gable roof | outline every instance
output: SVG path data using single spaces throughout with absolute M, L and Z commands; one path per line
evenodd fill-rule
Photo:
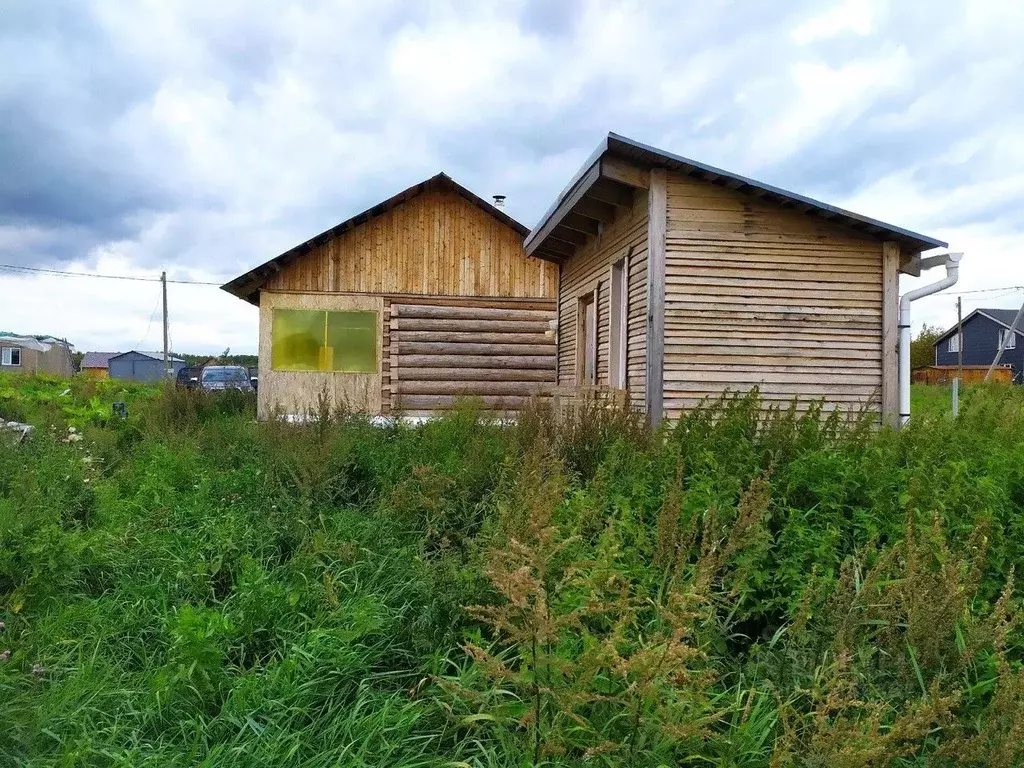
M 592 187 L 603 180 L 622 181 L 614 166 L 614 159 L 622 159 L 645 168 L 663 168 L 741 192 L 752 193 L 761 198 L 804 213 L 836 223 L 878 238 L 898 241 L 907 253 L 917 253 L 931 248 L 948 246 L 946 242 L 845 210 L 800 194 L 655 148 L 614 133 L 610 133 L 602 141 L 527 237 L 524 245 L 528 255 L 558 261 L 565 256 L 547 248 L 548 239 L 564 218 Z
M 84 369 L 87 368 L 98 368 L 107 369 L 109 366 L 109 359 L 122 353 L 114 352 L 86 352 L 83 357 L 80 367 Z
M 258 305 L 258 290 L 271 277 L 315 247 L 393 209 L 424 192 L 441 189 L 454 192 L 524 237 L 528 234 L 529 229 L 502 211 L 459 184 L 442 172 L 424 181 L 412 186 L 275 257 L 225 284 L 221 288 L 237 297 Z
M 1003 327 L 1008 329 L 1011 328 L 1018 310 L 1008 309 L 979 308 L 971 312 L 962 319 L 962 324 L 966 325 L 968 321 L 978 315 L 985 317 Z M 950 336 L 957 330 L 957 325 L 954 325 L 933 341 L 933 347 Z M 1016 329 L 1016 333 L 1024 336 L 1024 322 Z
M 121 353 L 116 353 L 111 356 L 108 361 L 131 354 L 137 354 L 162 362 L 163 360 L 163 351 L 152 351 L 131 350 Z M 167 360 L 170 362 L 185 362 L 185 360 L 170 353 Z

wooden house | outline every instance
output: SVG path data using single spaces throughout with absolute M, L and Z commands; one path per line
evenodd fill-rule
M 21 335 L 10 333 L 0 333 L 0 373 L 43 373 L 66 377 L 70 377 L 74 372 L 71 348 L 67 341 L 48 336 Z
M 890 416 L 897 411 L 898 273 L 919 273 L 921 252 L 945 243 L 609 133 L 525 241 L 526 252 L 559 267 L 557 381 L 560 389 L 588 385 L 628 390 L 629 399 L 657 422 L 664 416 L 675 417 L 710 396 L 757 387 L 770 405 L 819 399 L 843 408 L 875 407 Z
M 315 409 L 324 391 L 332 405 L 341 404 L 373 414 L 429 415 L 450 407 L 461 397 L 470 397 L 490 408 L 515 411 L 554 381 L 555 339 L 550 327 L 555 315 L 558 267 L 549 261 L 527 257 L 522 244 L 528 229 L 441 173 L 345 221 L 227 283 L 223 289 L 260 307 L 258 412 L 263 419 L 274 413 L 303 414 Z
M 105 379 L 109 378 L 109 362 L 111 358 L 116 356 L 121 353 L 113 352 L 86 352 L 83 357 L 79 367 L 82 374 L 88 377 L 99 380 Z

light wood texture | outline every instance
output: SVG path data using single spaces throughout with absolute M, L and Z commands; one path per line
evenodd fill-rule
M 647 307 L 647 381 L 645 407 L 652 425 L 657 428 L 663 416 L 664 389 L 666 293 L 668 289 L 666 282 L 667 181 L 667 175 L 665 169 L 651 169 L 650 174 L 650 188 L 648 202 L 648 232 Z
M 378 296 L 346 296 L 323 294 L 289 294 L 260 292 L 259 370 L 260 374 L 257 402 L 258 417 L 265 420 L 278 412 L 290 415 L 304 415 L 314 409 L 321 393 L 325 390 L 332 405 L 343 405 L 360 412 L 378 414 L 382 412 L 383 368 L 386 350 L 383 332 L 378 332 L 378 371 L 373 373 L 316 372 L 312 371 L 274 371 L 271 364 L 271 334 L 274 309 L 345 310 L 373 310 L 377 312 L 381 330 L 384 322 L 384 299 Z
M 742 391 L 758 386 L 766 403 L 783 407 L 798 396 L 804 410 L 812 399 L 824 398 L 829 408 L 857 409 L 868 405 L 878 409 L 883 393 L 883 294 L 893 288 L 884 284 L 882 243 L 822 221 L 718 186 L 674 174 L 668 176 L 665 290 L 664 404 L 667 415 L 672 418 L 725 390 Z M 898 266 L 899 251 L 889 257 Z
M 547 309 L 524 308 L 511 300 L 495 307 L 493 298 L 491 307 L 471 307 L 456 305 L 422 305 L 407 303 L 391 304 L 391 411 L 413 415 L 430 415 L 450 407 L 460 398 L 467 398 L 490 409 L 512 414 L 536 397 L 547 397 L 554 382 L 556 363 L 556 341 L 549 324 L 555 315 L 554 302 L 549 302 Z
M 638 189 L 633 204 L 605 225 L 600 235 L 592 237 L 562 266 L 558 310 L 558 385 L 569 392 L 583 383 L 577 381 L 577 311 L 579 298 L 609 279 L 611 265 L 630 254 L 626 288 L 628 293 L 626 382 L 632 406 L 643 407 L 645 402 L 646 358 L 647 256 L 647 191 Z M 610 367 L 610 291 L 603 287 L 598 292 L 596 312 L 597 320 L 597 356 L 596 377 L 598 385 L 608 386 Z
M 900 243 L 889 241 L 882 244 L 882 388 L 881 407 L 883 419 L 892 426 L 896 426 L 898 417 L 898 333 L 899 311 L 898 278 L 901 255 Z
M 263 289 L 294 292 L 343 292 L 445 296 L 555 298 L 557 290 L 557 265 L 524 255 L 520 234 L 450 190 L 430 190 L 314 248 L 267 281 Z

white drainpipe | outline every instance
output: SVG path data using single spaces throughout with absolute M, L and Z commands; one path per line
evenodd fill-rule
M 899 362 L 898 366 L 899 386 L 899 426 L 905 425 L 910 417 L 910 351 L 911 339 L 910 306 L 913 301 L 944 290 L 957 283 L 959 263 L 963 253 L 947 253 L 919 260 L 920 271 L 924 271 L 936 266 L 945 265 L 947 274 L 944 279 L 908 292 L 900 298 L 899 317 Z

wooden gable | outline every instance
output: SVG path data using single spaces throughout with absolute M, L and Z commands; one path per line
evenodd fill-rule
M 529 298 L 555 298 L 557 290 L 557 266 L 539 259 L 525 256 L 521 234 L 451 189 L 436 184 L 387 211 L 314 245 L 263 284 L 262 290 L 297 292 L 350 292 L 375 294 Z

